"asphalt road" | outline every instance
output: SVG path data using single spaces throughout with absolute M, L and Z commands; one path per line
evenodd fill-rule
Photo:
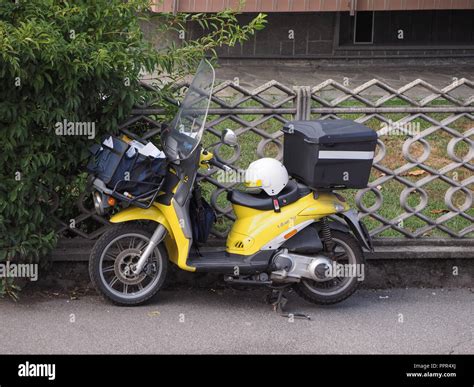
M 311 353 L 442 353 L 474 353 L 474 295 L 471 289 L 413 289 L 361 290 L 341 304 L 329 307 L 312 306 L 293 294 L 289 295 L 288 311 L 301 311 L 311 315 L 312 320 L 293 320 L 279 316 L 263 300 L 266 293 L 259 290 L 245 291 L 229 289 L 217 290 L 164 290 L 148 305 L 133 308 L 112 306 L 94 294 L 72 299 L 66 295 L 26 295 L 16 304 L 8 300 L 0 300 L 0 354 L 62 353 Z

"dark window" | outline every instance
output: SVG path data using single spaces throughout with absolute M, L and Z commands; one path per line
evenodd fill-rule
M 361 12 L 356 12 L 355 18 L 354 33 L 354 43 L 373 43 L 373 29 L 374 11 L 363 11 Z
M 379 46 L 420 46 L 435 47 L 439 45 L 474 45 L 474 10 L 421 10 L 419 11 L 388 11 L 374 12 L 373 22 L 370 16 L 373 12 L 357 12 L 355 16 L 350 16 L 349 12 L 340 12 L 339 41 L 339 47 L 368 43 Z

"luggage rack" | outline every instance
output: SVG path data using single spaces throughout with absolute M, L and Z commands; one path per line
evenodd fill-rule
M 154 202 L 160 191 L 164 181 L 164 178 L 158 183 L 145 182 L 141 181 L 129 180 L 121 180 L 116 183 L 113 189 L 108 188 L 103 181 L 98 178 L 93 178 L 92 184 L 97 190 L 105 194 L 113 197 L 117 199 L 125 202 L 129 205 L 133 205 L 145 209 L 149 209 Z M 153 187 L 148 191 L 142 194 L 135 196 L 130 195 L 130 196 L 124 194 L 117 191 L 117 187 L 124 181 L 128 183 L 132 183 L 143 184 Z

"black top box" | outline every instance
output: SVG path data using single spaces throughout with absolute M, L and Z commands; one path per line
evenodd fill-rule
M 298 121 L 290 121 L 283 127 L 284 137 L 284 164 L 291 176 L 312 188 L 327 189 L 360 188 L 365 188 L 368 182 L 372 165 L 377 139 L 377 135 L 375 131 L 361 124 L 348 120 L 330 119 L 332 120 Z

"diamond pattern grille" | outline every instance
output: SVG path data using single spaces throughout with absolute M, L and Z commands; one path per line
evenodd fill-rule
M 376 130 L 379 136 L 377 151 L 369 187 L 355 192 L 347 192 L 347 196 L 359 208 L 361 218 L 367 221 L 372 236 L 418 238 L 435 237 L 473 238 L 474 234 L 473 188 L 474 184 L 474 83 L 462 77 L 441 90 L 420 78 L 399 88 L 395 88 L 379 80 L 374 79 L 352 89 L 331 79 L 313 87 L 301 86 L 291 88 L 275 81 L 269 82 L 251 91 L 231 81 L 220 83 L 214 91 L 204 141 L 205 145 L 214 144 L 211 149 L 221 160 L 240 168 L 246 168 L 252 160 L 262 157 L 274 157 L 281 159 L 283 155 L 281 126 L 290 119 L 352 119 Z M 239 183 L 221 180 L 219 169 L 201 170 L 199 177 L 220 219 L 213 233 L 221 237 L 225 236 L 234 217 L 230 205 L 225 198 L 225 192 Z M 108 222 L 98 217 L 93 210 L 84 205 L 85 193 L 79 205 L 81 213 L 75 220 L 75 229 L 71 229 L 68 223 L 59 221 L 61 233 L 67 231 L 93 240 L 108 227 Z M 160 118 L 164 111 L 151 105 L 142 105 L 133 110 L 132 115 L 121 127 L 125 133 L 139 123 L 146 124 L 148 130 L 143 137 L 149 140 L 160 133 Z M 219 142 L 220 132 L 227 127 L 232 128 L 239 137 L 239 146 L 233 150 Z M 82 231 L 76 226 L 85 221 L 93 221 L 102 226 L 90 233 Z

